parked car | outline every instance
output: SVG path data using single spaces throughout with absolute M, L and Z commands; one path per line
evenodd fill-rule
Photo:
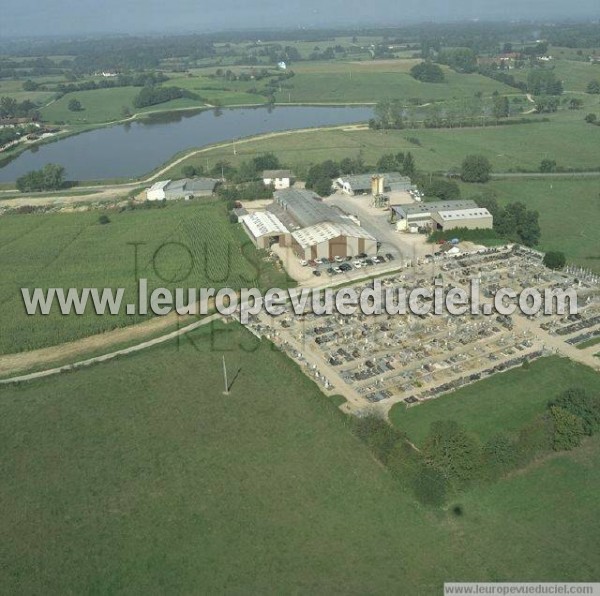
M 388 261 L 393 261 L 395 259 L 394 255 L 390 253 L 386 253 L 386 255 L 385 256 Z
M 363 259 L 367 258 L 367 254 L 365 253 L 359 253 L 357 256 L 358 258 Z
M 361 261 L 357 259 L 358 260 L 354 260 L 352 264 L 353 264 L 354 267 L 358 269 L 362 267 L 362 265 Z
M 309 260 L 308 263 L 308 265 L 312 267 L 316 267 L 317 265 L 317 261 L 315 260 Z
M 301 266 L 306 267 L 304 266 L 308 266 L 308 261 L 303 259 L 301 260 L 300 261 Z
M 330 268 L 327 269 L 327 274 L 331 276 L 335 274 L 335 273 L 334 269 L 330 267 Z
M 313 275 L 318 277 L 321 276 L 321 271 L 320 271 L 316 269 L 312 271 L 312 273 Z
M 364 264 L 368 266 L 370 266 L 374 265 L 374 261 L 372 259 L 368 258 L 364 260 Z
M 339 266 L 339 267 L 342 271 L 346 272 L 352 270 L 352 266 L 348 263 L 344 263 Z
M 333 269 L 333 271 L 337 274 L 338 274 L 342 273 L 342 269 L 338 266 L 334 266 Z

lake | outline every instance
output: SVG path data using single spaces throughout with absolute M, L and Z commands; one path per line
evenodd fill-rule
M 102 128 L 29 149 L 0 169 L 0 182 L 11 182 L 28 171 L 38 169 L 49 163 L 56 163 L 65 166 L 67 180 L 97 180 L 111 178 L 136 178 L 148 173 L 181 151 L 258 134 L 295 129 L 352 123 L 366 121 L 374 115 L 371 107 L 330 107 L 282 106 L 273 107 L 237 108 L 188 112 L 177 112 L 155 115 L 144 120 Z

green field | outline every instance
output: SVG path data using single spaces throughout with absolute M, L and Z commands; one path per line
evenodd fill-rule
M 418 168 L 425 171 L 445 171 L 459 167 L 465 156 L 472 153 L 484 154 L 490 161 L 496 173 L 522 170 L 537 171 L 542 159 L 554 159 L 562 168 L 587 169 L 600 169 L 600 157 L 597 150 L 600 140 L 600 127 L 590 126 L 581 119 L 573 121 L 559 113 L 552 121 L 513 125 L 455 129 L 412 129 L 380 131 L 339 129 L 290 134 L 238 144 L 236 157 L 229 148 L 205 152 L 200 159 L 210 158 L 216 161 L 224 158 L 234 164 L 266 151 L 277 153 L 281 161 L 303 172 L 310 164 L 329 159 L 340 159 L 347 156 L 354 157 L 361 151 L 367 163 L 375 163 L 384 152 L 409 151 L 413 153 Z
M 501 431 L 514 432 L 519 430 L 544 410 L 547 402 L 563 390 L 575 386 L 585 388 L 593 392 L 600 392 L 600 375 L 591 369 L 563 358 L 553 356 L 540 359 L 532 363 L 529 369 L 517 368 L 491 377 L 460 389 L 452 393 L 407 409 L 404 404 L 396 404 L 390 412 L 390 418 L 394 425 L 406 432 L 417 445 L 422 444 L 428 433 L 431 423 L 438 420 L 455 420 L 485 440 Z
M 600 223 L 600 178 L 567 178 L 542 179 L 537 178 L 501 179 L 490 182 L 484 187 L 496 191 L 499 204 L 521 201 L 529 207 L 538 211 L 542 233 L 539 246 L 541 250 L 560 250 L 566 254 L 568 261 L 600 273 L 600 249 L 597 230 Z M 468 185 L 463 184 L 462 188 L 464 197 L 480 192 L 483 188 L 476 185 Z
M 165 207 L 122 212 L 109 212 L 110 224 L 99 225 L 99 211 L 80 213 L 15 215 L 4 217 L 0 229 L 0 296 L 2 333 L 0 337 L 0 353 L 9 353 L 58 344 L 140 321 L 142 317 L 126 315 L 123 307 L 121 314 L 112 316 L 96 316 L 91 313 L 81 316 L 62 317 L 56 309 L 47 316 L 26 316 L 19 288 L 26 287 L 125 288 L 125 301 L 135 302 L 137 285 L 134 243 L 138 243 L 137 276 L 147 278 L 149 287 L 252 287 L 255 282 L 264 287 L 289 283 L 284 276 L 260 258 L 240 227 L 229 223 L 224 204 L 214 200 L 188 203 L 172 203 Z
M 375 102 L 385 99 L 404 99 L 419 98 L 424 101 L 471 97 L 479 90 L 488 96 L 495 90 L 503 94 L 515 94 L 515 90 L 485 77 L 475 74 L 459 74 L 445 68 L 446 83 L 423 83 L 413 78 L 408 72 L 420 60 L 386 60 L 367 62 L 325 62 L 294 65 L 295 76 L 286 82 L 286 87 L 276 94 L 276 101 L 281 102 Z
M 192 593 L 201 586 L 204 593 L 300 593 L 439 594 L 443 580 L 592 580 L 598 577 L 598 524 L 596 498 L 600 483 L 600 441 L 590 440 L 578 451 L 561 455 L 515 477 L 462 496 L 463 517 L 424 509 L 372 458 L 370 452 L 346 429 L 340 414 L 290 360 L 263 343 L 258 350 L 255 338 L 234 325 L 196 333 L 187 340 L 89 369 L 20 386 L 0 388 L 0 449 L 11 457 L 2 457 L 0 499 L 3 507 L 0 582 L 7 593 L 147 593 Z M 221 361 L 224 353 L 232 374 L 239 372 L 228 397 L 222 395 Z

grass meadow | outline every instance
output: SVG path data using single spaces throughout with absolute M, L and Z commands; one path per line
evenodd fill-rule
M 4 217 L 0 229 L 0 296 L 2 333 L 0 337 L 0 353 L 10 353 L 58 344 L 141 321 L 144 317 L 125 314 L 98 316 L 93 314 L 62 316 L 55 307 L 49 315 L 26 316 L 20 291 L 21 287 L 102 288 L 125 288 L 125 302 L 137 302 L 137 278 L 147 278 L 149 288 L 164 287 L 224 287 L 285 286 L 290 284 L 284 274 L 263 261 L 239 226 L 229 223 L 224 204 L 214 200 L 186 203 L 172 203 L 163 208 L 143 209 L 121 212 L 108 212 L 110 223 L 102 226 L 98 221 L 100 213 L 95 211 L 81 213 L 13 215 Z
M 483 186 L 462 184 L 462 194 L 466 197 L 484 190 L 494 190 L 500 205 L 518 201 L 525 203 L 527 207 L 538 211 L 541 230 L 539 248 L 544 251 L 551 250 L 563 251 L 570 262 L 600 273 L 600 248 L 597 229 L 600 222 L 600 177 L 580 178 L 544 178 L 497 179 Z
M 390 413 L 390 419 L 394 425 L 406 432 L 417 445 L 421 445 L 429 432 L 431 423 L 438 420 L 455 420 L 485 441 L 498 432 L 516 432 L 544 411 L 547 402 L 563 390 L 572 387 L 583 387 L 594 393 L 600 392 L 600 375 L 592 369 L 556 355 L 535 360 L 527 370 L 519 367 L 467 386 L 449 394 L 407 409 L 404 404 L 395 404 Z
M 199 330 L 186 339 L 88 369 L 19 386 L 0 387 L 0 450 L 11 455 L 1 459 L 2 536 L 0 580 L 7 593 L 111 592 L 116 593 L 169 592 L 246 593 L 373 593 L 439 594 L 443 580 L 591 581 L 597 578 L 598 523 L 596 499 L 600 484 L 600 440 L 589 440 L 579 449 L 536 464 L 513 478 L 461 495 L 462 517 L 424 508 L 373 459 L 368 449 L 351 434 L 339 412 L 288 358 L 234 324 Z M 229 396 L 222 396 L 222 355 L 235 378 Z

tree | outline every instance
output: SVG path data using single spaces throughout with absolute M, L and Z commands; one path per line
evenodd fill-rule
M 591 80 L 588 84 L 586 88 L 587 93 L 592 94 L 600 94 L 600 81 L 596 80 Z
M 597 115 L 593 113 L 590 113 L 586 115 L 584 119 L 587 123 L 595 124 L 597 121 Z
M 332 180 L 327 177 L 317 179 L 313 186 L 313 190 L 319 195 L 325 197 L 330 195 L 332 190 Z
M 568 103 L 568 106 L 570 110 L 578 110 L 582 108 L 584 104 L 583 100 L 579 98 L 571 98 Z
M 203 168 L 200 166 L 194 166 L 189 164 L 182 167 L 182 175 L 186 178 L 192 178 L 196 176 L 199 176 L 203 174 Z
M 442 178 L 431 178 L 431 180 L 425 180 L 420 186 L 427 200 L 431 197 L 440 200 L 456 200 L 460 199 L 460 189 L 457 183 L 453 180 L 449 180 Z
M 554 451 L 570 450 L 580 445 L 584 432 L 583 422 L 581 418 L 558 406 L 551 406 L 549 409 L 553 424 L 553 447 Z
M 414 176 L 416 172 L 416 168 L 415 164 L 414 159 L 411 152 L 407 152 L 404 156 L 404 159 L 400 168 L 400 172 L 405 176 L 409 177 L 409 178 Z
M 507 96 L 499 96 L 494 98 L 493 107 L 493 114 L 495 118 L 504 118 L 509 116 L 509 102 Z
M 252 161 L 256 171 L 262 172 L 264 170 L 272 170 L 280 168 L 280 164 L 279 160 L 272 152 L 268 152 L 253 158 Z
M 479 474 L 481 463 L 481 451 L 477 438 L 466 432 L 459 424 L 454 421 L 443 420 L 432 423 L 430 433 L 425 443 L 423 450 L 426 461 L 452 483 L 459 485 L 467 484 Z
M 99 224 L 104 225 L 109 224 L 110 222 L 110 218 L 105 214 L 101 214 L 98 220 Z
M 484 183 L 490 180 L 491 165 L 487 158 L 481 155 L 468 155 L 462 163 L 461 172 L 461 179 L 465 182 Z
M 28 79 L 23 83 L 22 87 L 24 91 L 26 91 L 30 92 L 35 91 L 39 88 L 39 84 L 35 82 L 30 79 Z
M 583 429 L 586 435 L 592 435 L 600 430 L 600 396 L 595 396 L 591 395 L 581 388 L 576 387 L 567 389 L 563 392 L 555 399 L 549 402 L 549 406 L 554 406 L 559 407 L 582 419 Z
M 539 171 L 543 173 L 548 173 L 555 172 L 557 164 L 555 160 L 545 159 L 544 159 L 540 162 L 540 166 Z
M 376 167 L 379 172 L 390 172 L 394 171 L 398 169 L 398 163 L 394 154 L 390 153 L 381 156 L 377 162 Z
M 63 187 L 64 181 L 64 168 L 56 164 L 47 164 L 40 170 L 31 171 L 16 179 L 16 186 L 20 192 L 33 192 L 45 190 L 57 190 Z
M 440 83 L 445 81 L 444 73 L 440 66 L 429 61 L 425 61 L 413 66 L 410 71 L 411 76 L 417 80 L 428 83 Z
M 550 251 L 545 253 L 543 260 L 543 264 L 547 267 L 554 270 L 560 270 L 565 266 L 566 262 L 566 258 L 564 253 L 559 251 Z
M 82 105 L 80 101 L 74 98 L 68 102 L 68 109 L 71 111 L 75 112 L 83 110 L 83 109 Z

